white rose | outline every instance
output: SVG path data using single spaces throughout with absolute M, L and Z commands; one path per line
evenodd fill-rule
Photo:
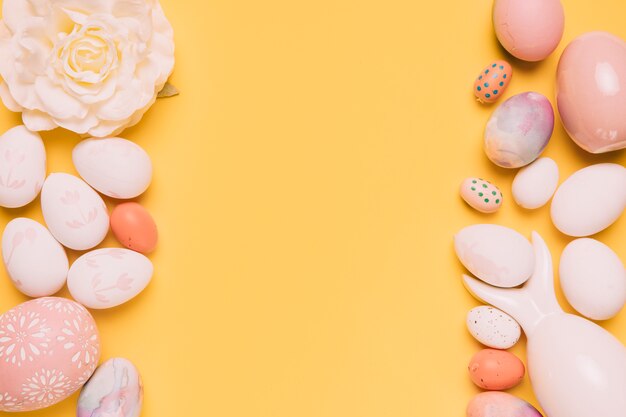
M 24 124 L 32 131 L 50 130 L 59 127 L 96 137 L 115 135 L 125 128 L 137 123 L 153 103 L 173 70 L 174 62 L 173 30 L 164 13 L 158 0 L 3 0 L 3 19 L 0 23 L 0 75 L 4 81 L 0 85 L 0 98 L 11 111 L 22 112 Z

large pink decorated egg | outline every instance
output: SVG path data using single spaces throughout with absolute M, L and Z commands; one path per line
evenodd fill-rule
M 590 32 L 577 37 L 566 47 L 560 59 L 557 72 L 557 105 L 564 127 L 572 139 L 582 148 L 591 153 L 601 153 L 626 148 L 626 93 L 626 43 L 621 38 L 605 32 Z
M 85 308 L 75 302 L 64 298 L 48 297 L 29 301 L 21 304 L 0 316 L 0 411 L 27 411 L 45 408 L 61 401 L 83 386 L 93 373 L 100 358 L 100 344 L 98 332 L 93 318 Z

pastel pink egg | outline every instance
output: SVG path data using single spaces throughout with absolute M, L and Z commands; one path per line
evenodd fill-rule
M 560 59 L 557 71 L 557 105 L 564 127 L 572 139 L 582 148 L 592 153 L 600 153 L 626 148 L 626 87 L 626 42 L 614 35 L 604 32 L 591 32 L 577 37 L 566 47 Z
M 463 181 L 460 188 L 460 195 L 467 204 L 478 211 L 485 213 L 494 213 L 502 206 L 503 196 L 500 190 L 494 185 L 487 181 L 480 178 L 470 177 Z
M 560 0 L 495 0 L 493 10 L 493 24 L 498 39 L 504 48 L 515 57 L 527 61 L 540 61 L 549 56 L 557 47 L 563 35 L 564 27 L 564 11 Z
M 94 372 L 100 356 L 100 343 L 98 331 L 94 320 L 88 311 L 76 302 L 64 298 L 48 297 L 29 301 L 21 304 L 0 316 L 0 411 L 29 411 L 44 408 L 62 401 L 84 385 Z
M 467 409 L 467 417 L 542 417 L 541 413 L 530 404 L 523 400 L 508 393 L 495 391 L 491 391 L 478 394 L 469 403 Z
M 492 103 L 496 101 L 501 97 L 508 86 L 512 77 L 512 66 L 507 62 L 502 60 L 498 60 L 491 63 L 483 69 L 476 79 L 473 86 L 474 93 L 480 103 Z
M 490 390 L 504 390 L 509 389 L 519 384 L 522 380 L 525 374 L 525 367 L 521 360 L 511 353 L 503 350 L 491 349 L 483 349 L 473 356 L 468 367 L 471 379 L 479 388 Z

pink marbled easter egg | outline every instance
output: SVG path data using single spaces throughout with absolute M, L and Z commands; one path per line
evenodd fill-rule
M 35 410 L 47 407 L 62 401 L 84 385 L 94 372 L 100 356 L 100 341 L 95 321 L 87 310 L 77 303 L 67 299 L 54 297 L 45 297 L 23 303 L 0 316 L 0 411 L 14 412 Z
M 473 398 L 468 405 L 466 413 L 467 417 L 542 417 L 540 412 L 527 402 L 508 393 L 496 391 L 481 392 Z

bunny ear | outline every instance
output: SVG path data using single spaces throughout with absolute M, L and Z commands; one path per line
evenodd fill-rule
M 535 259 L 535 268 L 533 274 L 526 284 L 520 288 L 509 289 L 493 287 L 467 275 L 462 276 L 466 287 L 475 297 L 500 309 L 514 317 L 524 329 L 527 335 L 533 331 L 537 323 L 547 315 L 562 311 L 556 299 L 554 289 L 552 263 L 550 253 L 544 240 L 534 231 L 532 237 Z

